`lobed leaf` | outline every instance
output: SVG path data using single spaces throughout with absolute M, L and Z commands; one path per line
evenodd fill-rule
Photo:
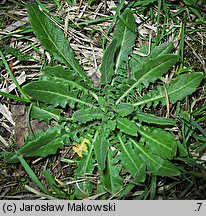
M 194 73 L 187 74 L 182 76 L 171 83 L 167 89 L 169 95 L 169 99 L 172 104 L 173 104 L 176 102 L 181 100 L 194 92 L 197 88 L 201 82 L 204 76 L 203 73 L 199 72 L 192 72 Z
M 41 76 L 41 80 L 50 80 L 56 82 L 60 82 L 69 86 L 70 90 L 76 89 L 84 91 L 86 93 L 90 93 L 96 100 L 97 98 L 97 97 L 94 92 L 92 92 L 89 88 L 93 87 L 92 86 L 85 82 L 82 78 L 78 76 L 74 76 L 74 75 L 70 69 L 66 69 L 61 66 L 47 66 L 47 67 L 43 69 L 44 74 L 45 75 Z
M 91 83 L 91 81 L 86 74 L 82 69 L 79 64 L 70 45 L 68 40 L 65 37 L 64 32 L 51 21 L 43 12 L 39 10 L 38 6 L 34 3 L 28 3 L 28 13 L 33 30 L 39 40 L 46 50 L 52 54 L 59 62 L 63 63 L 69 68 L 73 68 L 75 72 L 76 72 L 87 81 Z
M 148 61 L 143 64 L 142 70 L 136 72 L 134 75 L 136 79 L 139 84 L 142 83 L 147 87 L 148 87 L 149 83 L 152 82 L 156 81 L 158 79 L 164 74 L 177 62 L 179 58 L 177 55 L 167 54 L 166 55 L 162 55 L 156 58 L 152 59 Z M 134 85 L 136 85 L 135 83 Z
M 138 71 L 142 70 L 143 65 L 150 60 L 166 54 L 170 54 L 173 46 L 173 43 L 164 43 L 157 46 L 154 44 L 151 45 L 151 50 L 149 56 L 145 57 L 143 57 L 137 54 L 132 54 L 131 57 L 129 64 L 131 69 L 131 77 L 134 78 L 134 74 L 137 70 Z M 149 45 L 147 44 L 145 45 L 144 45 L 140 48 L 140 52 L 144 53 L 146 55 L 149 51 Z
M 55 82 L 55 80 L 38 80 L 40 81 L 35 81 L 28 84 L 23 87 L 24 91 L 30 96 L 34 99 L 38 100 L 47 104 L 51 104 L 55 106 L 60 106 L 64 108 L 66 107 L 67 103 L 79 103 L 86 106 L 91 107 L 95 107 L 90 103 L 88 103 L 83 100 L 82 100 L 77 97 L 75 92 L 70 91 L 68 86 L 59 82 Z
M 5 157 L 5 162 L 8 163 L 17 163 L 18 161 L 18 155 L 25 157 L 40 156 L 45 157 L 51 154 L 55 154 L 56 153 L 58 149 L 63 149 L 64 145 L 68 143 L 69 138 L 69 134 L 67 133 L 59 126 L 60 127 L 55 127 L 51 129 L 49 129 L 45 132 L 41 132 L 35 139 L 35 133 L 34 135 L 34 139 L 29 141 L 29 140 L 18 150 L 16 152 L 10 153 Z
M 136 72 L 134 76 L 135 76 L 136 82 L 128 89 L 127 90 L 116 102 L 116 104 L 117 104 L 135 88 L 139 86 L 142 82 L 146 87 L 148 86 L 150 82 L 153 82 L 158 79 L 164 74 L 177 62 L 179 57 L 176 55 L 172 55 L 166 54 L 168 55 L 163 55 L 156 58 L 148 61 L 143 64 L 142 70 Z
M 31 111 L 31 117 L 38 120 L 39 121 L 44 121 L 46 122 L 52 119 L 57 120 L 55 121 L 59 121 L 63 118 L 60 115 L 62 111 L 61 109 L 58 109 L 52 106 L 45 107 L 41 107 L 34 105 L 33 104 Z
M 188 74 L 179 76 L 176 80 L 170 83 L 170 85 L 166 87 L 168 96 L 169 96 L 170 103 L 174 104 L 175 102 L 180 101 L 186 97 L 194 92 L 201 82 L 203 78 L 204 77 L 202 72 L 195 72 Z M 140 101 L 132 105 L 134 106 L 138 106 L 147 104 L 151 105 L 153 102 L 156 106 L 160 101 L 164 106 L 166 104 L 165 100 L 165 96 L 164 89 L 160 87 L 159 86 L 158 91 L 150 91 L 147 95 L 140 99 Z
M 95 119 L 100 119 L 104 118 L 105 114 L 101 111 L 102 110 L 89 108 L 87 109 L 80 109 L 74 112 L 72 117 L 73 119 L 82 123 L 87 123 L 85 122 L 91 121 Z

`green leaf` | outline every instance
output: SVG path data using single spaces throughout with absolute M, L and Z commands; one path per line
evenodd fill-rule
M 17 163 L 18 159 L 17 155 L 20 155 L 24 157 L 40 156 L 45 157 L 51 154 L 55 154 L 56 153 L 58 149 L 63 149 L 64 145 L 68 143 L 69 138 L 69 134 L 67 133 L 59 126 L 60 127 L 55 127 L 51 129 L 49 129 L 45 132 L 41 131 L 33 135 L 34 139 L 26 141 L 24 145 L 18 150 L 16 152 L 10 153 L 5 157 L 5 162 L 8 163 Z M 35 138 L 36 135 L 38 136 Z
M 62 66 L 58 65 L 54 66 L 47 66 L 42 70 L 44 73 L 44 74 L 53 76 L 54 77 L 62 78 L 64 80 L 74 80 L 74 75 L 72 70 L 70 69 L 66 69 Z
M 169 96 L 170 103 L 174 104 L 175 102 L 180 101 L 186 97 L 194 92 L 201 82 L 203 78 L 203 73 L 199 72 L 195 72 L 188 74 L 179 76 L 176 80 L 172 82 L 166 87 L 168 96 Z M 153 103 L 157 104 L 160 102 L 164 105 L 166 104 L 165 100 L 165 96 L 164 89 L 160 87 L 159 86 L 158 91 L 159 92 L 154 91 L 150 91 L 149 94 L 140 99 L 140 101 L 132 105 L 137 106 L 148 104 L 151 105 L 151 103 Z
M 113 39 L 112 41 L 107 48 L 104 53 L 101 64 L 100 69 L 101 74 L 100 81 L 101 84 L 108 84 L 110 83 L 113 76 L 115 72 L 114 73 L 115 58 L 115 54 L 117 50 L 117 46 L 118 44 L 116 39 Z
M 136 27 L 135 20 L 133 14 L 133 12 L 128 8 L 127 7 L 122 15 L 122 16 L 127 24 L 127 27 L 120 19 L 116 26 L 114 31 L 113 38 L 116 39 L 117 39 L 118 45 L 118 54 L 115 66 L 115 72 L 116 74 L 123 61 L 125 63 L 129 62 L 128 61 L 128 55 L 132 52 L 132 48 L 135 44 L 136 34 L 133 32 L 136 32 Z
M 134 110 L 134 109 L 133 105 L 126 103 L 120 103 L 122 104 L 118 104 L 115 108 L 115 109 L 119 116 L 123 117 L 127 116 L 133 112 Z
M 177 62 L 179 57 L 176 55 L 172 55 L 166 54 L 168 55 L 163 55 L 156 58 L 148 61 L 143 64 L 142 70 L 138 71 L 135 73 L 135 77 L 137 81 L 117 100 L 116 103 L 117 104 L 126 96 L 135 88 L 139 86 L 142 82 L 146 87 L 148 86 L 150 82 L 153 82 L 160 78 L 163 74 L 164 74 Z
M 122 162 L 122 164 L 125 168 L 132 176 L 137 182 L 143 182 L 145 181 L 146 173 L 145 174 L 146 167 L 142 160 L 138 154 L 138 153 L 133 147 L 132 143 L 126 143 L 120 135 L 119 133 L 118 136 L 118 137 L 120 144 L 117 148 L 121 150 L 121 152 L 119 155 L 119 157 Z
M 78 74 L 86 80 L 86 81 L 91 82 L 91 81 L 87 76 L 80 66 L 74 55 L 74 53 L 70 45 L 68 40 L 65 37 L 64 32 L 51 21 L 44 13 L 40 11 L 37 5 L 33 3 L 29 3 L 28 6 L 28 12 L 31 24 L 34 31 L 34 32 L 39 40 L 46 50 L 52 54 L 58 61 L 65 64 L 68 68 L 72 67 Z
M 153 174 L 163 176 L 175 176 L 180 174 L 180 172 L 178 168 L 170 162 L 161 158 L 161 157 L 151 152 L 143 143 L 139 143 L 133 139 L 131 137 L 130 139 L 139 153 L 144 162 L 146 163 L 147 167 Z
M 108 151 L 107 165 L 106 170 L 105 169 L 104 173 L 101 173 L 100 178 L 101 178 L 101 182 L 106 190 L 112 194 L 112 195 L 118 192 L 122 189 L 123 185 L 123 181 L 122 176 L 121 178 L 119 174 L 120 170 L 120 169 L 117 164 L 118 160 L 114 158 L 115 152 L 111 152 L 111 150 Z
M 171 42 L 167 42 L 169 43 L 165 43 L 158 45 L 153 44 L 152 46 L 150 55 L 146 58 L 149 59 L 155 59 L 157 57 L 162 56 L 166 54 L 170 54 L 172 49 L 174 46 L 175 45 Z
M 203 73 L 199 72 L 196 72 L 185 75 L 184 75 L 174 81 L 167 89 L 169 95 L 169 99 L 172 104 L 173 104 L 176 102 L 181 100 L 187 96 L 193 93 L 197 88 L 201 82 L 204 76 L 203 77 Z
M 110 131 L 114 131 L 116 128 L 117 123 L 115 119 L 113 120 L 109 119 L 108 121 L 107 119 L 107 127 Z
M 135 6 L 140 6 L 138 5 L 146 6 L 158 0 L 142 0 L 144 1 L 139 1 L 135 3 Z
M 93 109 L 90 108 L 86 109 L 81 109 L 74 112 L 72 117 L 73 119 L 82 123 L 87 123 L 85 122 L 91 121 L 95 119 L 101 119 L 105 116 L 103 112 L 102 111 L 98 109 Z
M 145 114 L 138 112 L 137 115 L 138 118 L 141 123 L 142 121 L 148 123 L 159 125 L 169 125 L 176 126 L 176 121 L 173 119 L 169 118 L 157 117 L 154 115 L 149 114 Z
M 132 136 L 136 136 L 137 134 L 137 129 L 138 131 L 136 124 L 128 119 L 126 118 L 117 118 L 117 128 L 118 128 L 123 132 Z
M 61 109 L 57 109 L 52 106 L 45 107 L 43 108 L 44 107 L 39 107 L 35 105 L 33 105 L 31 111 L 31 117 L 38 120 L 39 121 L 43 121 L 47 122 L 52 119 L 57 120 L 55 121 L 59 121 L 63 118 L 60 115 L 62 111 Z
M 141 142 L 145 142 L 147 143 L 147 147 L 149 148 L 151 152 L 160 156 L 163 158 L 173 159 L 173 158 L 176 154 L 177 147 L 177 143 L 174 136 L 173 136 L 169 133 L 164 131 L 164 130 L 159 128 L 151 129 L 147 127 L 138 127 L 138 132 L 142 135 Z
M 27 102 L 32 102 L 28 99 L 19 97 L 15 95 L 4 92 L 0 90 L 0 96 L 4 96 L 3 97 L 11 99 L 16 101 Z
M 106 112 L 107 110 L 107 103 L 103 97 L 98 97 L 98 101 L 99 105 L 103 112 Z
M 154 59 L 152 59 L 144 63 L 141 71 L 137 71 L 135 74 L 135 77 L 138 83 L 143 83 L 147 88 L 149 84 L 151 82 L 157 81 L 156 80 L 158 79 L 164 74 L 177 62 L 179 58 L 177 55 L 167 54 L 166 55 L 162 55 Z M 134 85 L 136 85 L 135 83 Z
M 142 70 L 143 64 L 152 59 L 154 59 L 158 57 L 166 54 L 170 54 L 173 46 L 173 43 L 165 43 L 158 45 L 158 46 L 154 44 L 151 45 L 151 51 L 148 57 L 143 57 L 137 54 L 131 54 L 131 58 L 129 63 L 131 70 L 131 77 L 134 78 L 134 74 L 137 70 L 138 71 Z M 147 44 L 145 45 L 144 45 L 140 48 L 140 52 L 144 53 L 146 55 L 149 51 L 149 45 Z
M 49 80 L 55 82 L 59 82 L 66 85 L 70 88 L 70 91 L 75 90 L 82 91 L 88 94 L 88 93 L 96 99 L 96 101 L 99 101 L 99 99 L 97 95 L 91 90 L 89 89 L 93 87 L 92 85 L 85 82 L 82 78 L 78 76 L 74 76 L 71 72 L 73 72 L 69 69 L 65 70 L 62 66 L 54 66 L 52 67 L 47 67 L 43 70 L 45 74 L 44 75 L 40 77 L 40 80 L 46 81 Z
M 74 188 L 75 188 L 75 194 L 78 200 L 79 199 L 86 198 L 90 196 L 92 192 L 93 188 L 93 184 L 85 177 L 90 176 L 94 175 L 93 174 L 94 166 L 95 159 L 94 161 L 93 152 L 94 143 L 96 140 L 97 135 L 95 135 L 93 140 L 92 144 L 88 145 L 90 144 L 87 145 L 88 149 L 88 152 L 82 152 L 83 158 L 77 161 L 77 169 L 76 167 L 74 176 L 76 180 L 78 180 L 84 178 L 84 180 L 80 182 L 77 181 Z
M 89 107 L 95 107 L 90 103 L 88 103 L 82 100 L 81 100 L 74 95 L 72 93 L 69 89 L 67 85 L 64 84 L 59 82 L 55 82 L 54 80 L 49 80 L 43 81 L 45 80 L 40 80 L 38 81 L 34 81 L 24 86 L 23 88 L 26 93 L 34 99 L 38 100 L 45 103 L 54 105 L 56 108 L 56 106 L 60 106 L 64 108 L 66 107 L 67 103 L 81 103 L 79 104 L 85 105 Z
M 108 134 L 106 126 L 104 122 L 100 125 L 98 132 L 97 130 L 97 134 L 98 133 L 95 143 L 94 141 L 94 147 L 95 155 L 97 160 L 98 166 L 102 172 L 105 169 L 107 156 L 108 148 L 109 145 L 108 140 Z
M 47 67 L 43 70 L 45 74 L 41 77 L 41 80 L 48 80 L 50 79 L 55 81 L 56 82 L 60 82 L 66 84 L 71 87 L 78 89 L 80 89 L 86 92 L 87 92 L 91 91 L 83 86 L 87 85 L 85 83 L 85 81 L 78 77 L 76 77 L 72 74 L 70 73 L 73 72 L 69 69 L 65 70 L 62 66 L 53 66 L 51 67 Z
M 186 148 L 185 150 L 185 147 L 182 145 L 184 144 L 182 144 L 179 142 L 178 141 L 177 151 L 177 155 L 181 157 L 187 157 L 188 156 L 188 152 Z

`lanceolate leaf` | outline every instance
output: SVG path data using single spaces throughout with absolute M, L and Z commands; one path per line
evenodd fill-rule
M 74 112 L 72 117 L 73 119 L 83 123 L 85 123 L 89 121 L 92 121 L 94 119 L 102 119 L 104 117 L 104 113 L 102 111 L 98 109 L 93 109 L 90 108 L 86 109 L 81 109 Z
M 24 157 L 40 156 L 45 157 L 51 154 L 55 154 L 57 150 L 58 149 L 62 149 L 69 139 L 69 134 L 64 131 L 61 127 L 56 127 L 44 132 L 43 132 L 34 139 L 30 141 L 28 141 L 18 150 L 14 153 L 10 153 L 6 158 L 5 156 L 5 162 L 10 163 L 17 163 L 18 159 L 17 155 L 20 155 Z
M 65 64 L 68 68 L 72 67 L 75 71 L 76 72 L 86 80 L 90 82 L 90 80 L 80 66 L 74 55 L 73 49 L 71 47 L 68 41 L 65 37 L 64 32 L 58 27 L 44 14 L 39 9 L 37 5 L 33 3 L 29 3 L 28 6 L 28 12 L 31 24 L 34 31 L 36 35 L 41 43 L 45 48 L 49 52 L 60 62 Z
M 151 81 L 152 82 L 153 82 L 158 79 L 164 74 L 177 62 L 179 57 L 177 55 L 167 54 L 166 54 L 150 60 L 144 63 L 142 69 L 143 70 L 138 71 L 135 73 L 135 77 L 138 83 L 142 83 L 147 87 Z M 136 85 L 138 84 L 133 84 Z
M 94 141 L 94 147 L 95 155 L 97 160 L 98 166 L 102 172 L 105 168 L 107 155 L 109 143 L 108 142 L 108 134 L 106 126 L 104 122 L 100 125 L 98 132 L 97 130 L 97 134 L 98 133 L 95 143 Z
M 170 162 L 161 158 L 160 156 L 154 154 L 145 146 L 141 143 L 136 142 L 134 139 L 130 138 L 130 139 L 139 153 L 144 162 L 146 163 L 147 167 L 153 174 L 163 176 L 175 176 L 180 174 L 180 172 L 178 168 Z
M 130 64 L 131 72 L 131 77 L 134 78 L 134 73 L 138 71 L 142 70 L 143 65 L 150 60 L 166 54 L 170 54 L 171 52 L 172 46 L 173 48 L 173 43 L 164 43 L 157 46 L 155 44 L 151 44 L 151 51 L 148 57 L 143 57 L 137 54 L 132 54 L 131 57 L 132 57 L 129 63 Z M 140 52 L 145 53 L 143 54 L 148 54 L 149 50 L 149 45 L 144 45 L 140 48 Z
M 181 100 L 187 96 L 193 93 L 197 88 L 201 82 L 204 76 L 203 77 L 203 73 L 199 72 L 195 72 L 185 75 L 182 76 L 173 82 L 167 89 L 169 95 L 169 99 L 172 104 L 173 104 L 177 101 Z
M 111 81 L 112 77 L 114 74 L 115 56 L 115 54 L 117 50 L 117 46 L 118 44 L 116 39 L 113 39 L 112 41 L 107 48 L 104 53 L 102 60 L 101 67 L 100 65 L 101 76 L 100 80 L 101 84 L 109 84 Z
M 136 31 L 136 27 L 135 20 L 133 14 L 133 12 L 128 8 L 127 8 L 122 15 L 122 16 L 127 24 L 129 26 L 127 27 L 120 19 L 119 21 L 115 28 L 114 35 L 113 33 L 113 38 L 117 39 L 118 43 L 118 51 L 119 51 L 116 62 L 115 67 L 115 74 L 119 68 L 120 67 L 122 62 L 127 63 L 128 61 L 128 56 L 132 51 L 132 47 L 134 46 L 135 42 L 136 35 L 134 32 Z M 133 31 L 133 32 L 131 31 L 132 29 Z
M 118 118 L 117 121 L 117 127 L 123 132 L 130 135 L 135 136 L 137 135 L 137 127 L 135 123 L 126 118 Z
M 140 113 L 137 113 L 137 116 L 141 123 L 143 120 L 143 122 L 150 123 L 158 125 L 171 125 L 176 126 L 176 121 L 173 119 L 169 118 L 157 117 L 154 115 L 146 114 L 142 113 L 138 112 Z
M 137 81 L 116 101 L 116 105 L 117 104 L 135 88 L 142 83 L 147 87 L 151 81 L 152 82 L 153 82 L 158 79 L 170 69 L 178 60 L 178 56 L 176 55 L 172 55 L 166 54 L 168 55 L 163 55 L 154 59 L 150 60 L 143 65 L 142 70 L 138 71 L 135 73 L 135 77 Z
M 117 164 L 118 160 L 117 159 L 113 157 L 115 152 L 112 152 L 111 149 L 108 152 L 107 165 L 106 170 L 100 175 L 101 181 L 105 189 L 112 194 L 114 194 L 121 190 L 123 185 L 122 186 L 123 181 L 122 176 L 121 178 L 119 174 L 120 170 L 120 169 Z
M 167 87 L 167 91 L 169 98 L 170 102 L 173 104 L 178 101 L 180 101 L 186 97 L 194 92 L 201 82 L 203 78 L 203 73 L 199 72 L 194 72 L 194 73 L 183 75 L 178 78 L 174 81 L 170 83 L 171 84 Z M 140 101 L 132 105 L 137 106 L 139 106 L 145 104 L 150 104 L 150 106 L 152 102 L 157 104 L 162 101 L 162 105 L 165 105 L 165 95 L 164 90 L 163 88 L 159 88 L 159 92 L 154 91 L 150 91 L 148 96 L 141 98 Z
M 146 142 L 147 144 L 148 149 L 155 154 L 156 154 L 162 157 L 163 158 L 173 159 L 173 158 L 176 154 L 177 147 L 177 143 L 175 139 L 172 135 L 162 129 L 158 128 L 152 129 L 147 128 L 149 127 L 138 127 L 138 132 L 142 135 L 141 142 Z
M 78 98 L 74 95 L 73 96 L 71 90 L 70 92 L 68 86 L 61 83 L 50 80 L 38 80 L 40 81 L 35 81 L 28 84 L 23 87 L 24 91 L 30 96 L 34 99 L 38 100 L 45 103 L 54 105 L 55 106 L 60 106 L 64 108 L 66 104 L 71 102 L 75 103 L 79 103 L 85 105 L 89 107 L 95 107 L 90 103 L 88 103 Z
M 123 165 L 125 168 L 132 176 L 135 180 L 136 181 L 140 182 L 144 182 L 145 180 L 146 175 L 145 171 L 146 167 L 144 163 L 138 154 L 138 150 L 137 152 L 135 148 L 134 150 L 133 147 L 132 143 L 126 143 L 120 135 L 119 133 L 118 136 L 118 137 L 120 144 L 117 148 L 121 150 L 121 152 L 119 155 L 120 160 L 121 160 Z

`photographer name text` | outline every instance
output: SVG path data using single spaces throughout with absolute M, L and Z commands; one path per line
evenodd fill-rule
M 22 204 L 17 206 L 15 203 L 10 204 L 6 204 L 6 202 L 3 206 L 3 211 L 4 213 L 13 212 L 11 213 L 20 212 L 61 212 L 65 211 L 74 212 L 102 212 L 100 211 L 107 212 L 115 212 L 116 210 L 116 208 L 115 203 L 99 204 L 95 204 L 75 203 L 67 203 L 66 205 L 62 204 L 51 204 L 47 203 L 43 204 L 25 204 L 23 201 Z

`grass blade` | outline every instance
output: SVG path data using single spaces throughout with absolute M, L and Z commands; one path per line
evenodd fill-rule
M 17 81 L 10 68 L 1 50 L 0 51 L 0 55 L 5 66 L 9 74 L 12 79 L 12 80 L 21 94 L 22 94 L 23 98 L 28 102 L 30 102 L 29 98 L 27 96 L 22 89 Z M 8 94 L 7 96 L 9 96 Z
M 25 169 L 28 174 L 33 181 L 44 193 L 49 194 L 49 193 L 45 186 L 42 184 L 33 171 L 30 167 L 28 163 L 26 162 L 22 156 L 17 156 L 22 165 Z

